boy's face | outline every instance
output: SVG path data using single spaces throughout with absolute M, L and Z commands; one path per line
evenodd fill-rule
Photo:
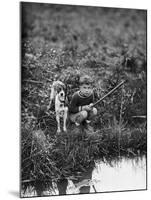
M 80 90 L 84 95 L 88 95 L 92 93 L 92 86 L 88 84 L 84 84 L 80 86 Z

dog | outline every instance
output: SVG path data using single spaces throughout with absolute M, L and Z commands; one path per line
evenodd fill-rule
M 63 131 L 65 132 L 67 131 L 66 122 L 67 124 L 68 108 L 66 105 L 67 103 L 66 88 L 65 84 L 60 81 L 54 81 L 51 87 L 50 102 L 48 108 L 49 109 L 51 107 L 52 101 L 55 101 L 55 110 L 57 125 L 57 133 L 60 133 L 61 131 L 61 127 L 60 129 L 61 124 L 60 121 L 62 117 L 63 119 Z

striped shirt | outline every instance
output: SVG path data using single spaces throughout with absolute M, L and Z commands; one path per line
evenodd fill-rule
M 89 105 L 89 104 L 94 102 L 94 96 L 93 92 L 89 95 L 88 96 L 84 96 L 80 91 L 78 91 L 74 93 L 72 97 L 71 102 L 69 106 L 69 113 L 76 113 L 80 111 L 81 110 L 81 106 L 88 105 Z

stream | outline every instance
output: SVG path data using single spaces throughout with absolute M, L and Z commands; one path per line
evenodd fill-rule
M 146 189 L 146 158 L 144 155 L 143 157 L 139 157 L 131 158 L 123 157 L 117 160 L 113 160 L 112 162 L 103 162 L 99 160 L 95 162 L 95 167 L 92 171 L 87 174 L 84 175 L 80 182 L 76 183 L 75 184 L 72 180 L 68 180 L 68 186 L 67 184 L 66 194 L 92 193 L 101 192 L 123 191 L 132 190 L 141 190 Z M 45 191 L 44 190 L 43 195 L 59 195 L 59 192 L 55 183 L 53 183 L 54 190 L 50 189 L 50 191 Z M 22 193 L 22 197 L 37 196 L 36 191 L 29 187 L 27 191 L 23 194 Z
M 97 192 L 103 192 L 116 191 L 131 190 L 135 190 L 146 189 L 146 160 L 145 156 L 141 158 L 130 159 L 128 158 L 123 158 L 119 161 L 112 162 L 112 166 L 107 163 L 107 164 L 101 162 L 97 162 L 96 164 L 96 168 L 93 170 L 92 175 L 92 179 L 95 186 Z

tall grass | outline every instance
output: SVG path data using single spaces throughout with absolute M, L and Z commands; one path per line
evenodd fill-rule
M 114 123 L 107 128 L 87 135 L 87 131 L 77 127 L 73 129 L 69 129 L 68 133 L 63 133 L 59 135 L 54 136 L 48 139 L 46 138 L 45 134 L 42 130 L 38 130 L 26 132 L 23 133 L 22 142 L 22 154 L 21 165 L 22 189 L 26 189 L 30 185 L 34 186 L 36 190 L 40 191 L 39 186 L 42 191 L 47 188 L 52 187 L 52 182 L 59 183 L 60 180 L 69 179 L 76 179 L 81 176 L 83 172 L 87 171 L 89 169 L 94 167 L 96 158 L 106 162 L 111 160 L 115 157 L 123 156 L 135 156 L 143 154 L 146 154 L 146 130 L 145 126 L 141 126 L 138 128 L 126 129 L 122 126 L 115 121 Z

